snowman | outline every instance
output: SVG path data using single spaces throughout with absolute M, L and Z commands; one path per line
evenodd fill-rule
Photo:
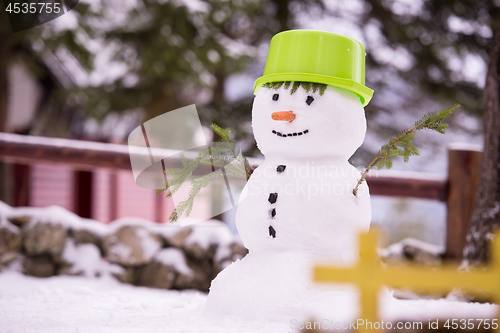
M 316 285 L 312 280 L 312 268 L 319 260 L 340 265 L 351 265 L 358 257 L 357 235 L 368 230 L 371 218 L 370 198 L 366 182 L 354 196 L 353 190 L 360 177 L 360 172 L 347 161 L 363 142 L 366 130 L 364 107 L 370 100 L 373 91 L 364 86 L 364 47 L 356 40 L 333 33 L 308 30 L 292 30 L 277 34 L 272 39 L 264 73 L 255 83 L 255 98 L 252 111 L 252 127 L 258 147 L 266 160 L 254 171 L 242 193 L 236 215 L 236 225 L 244 245 L 249 251 L 247 256 L 224 269 L 212 282 L 205 310 L 208 315 L 232 315 L 260 320 L 288 320 L 325 301 L 352 304 L 358 300 L 356 290 L 341 286 L 333 289 Z

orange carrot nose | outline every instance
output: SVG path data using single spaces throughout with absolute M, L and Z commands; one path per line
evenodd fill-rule
M 282 121 L 287 121 L 291 122 L 295 119 L 295 115 L 293 111 L 280 111 L 278 112 L 273 112 L 272 114 L 272 118 L 273 120 Z

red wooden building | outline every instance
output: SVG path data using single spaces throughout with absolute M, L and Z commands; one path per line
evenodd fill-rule
M 27 165 L 13 164 L 10 169 L 14 177 L 10 187 L 12 189 L 11 204 L 17 206 L 45 207 L 51 205 L 58 205 L 83 217 L 91 218 L 106 223 L 122 217 L 134 216 L 161 223 L 167 221 L 173 209 L 173 203 L 171 199 L 166 199 L 164 195 L 155 195 L 155 191 L 141 188 L 136 185 L 131 171 L 97 168 L 91 171 L 76 171 L 67 165 L 44 163 Z

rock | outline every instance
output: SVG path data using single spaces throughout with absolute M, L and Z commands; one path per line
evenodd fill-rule
M 57 268 L 57 275 L 64 275 L 75 276 L 84 275 L 81 273 L 79 274 L 74 272 L 71 265 L 63 264 Z
M 183 248 L 186 253 L 187 254 L 199 260 L 212 260 L 215 254 L 218 244 L 211 244 L 208 249 L 206 249 L 201 246 L 197 243 L 193 242 L 193 243 L 184 244 Z
M 95 245 L 99 248 L 103 247 L 102 246 L 102 241 L 99 235 L 96 234 L 91 232 L 92 231 L 81 229 L 83 230 L 72 230 L 71 235 L 74 240 L 75 244 L 83 244 L 90 243 Z
M 428 243 L 412 238 L 407 238 L 384 249 L 380 250 L 380 255 L 382 260 L 387 263 L 394 264 L 404 264 L 410 262 L 431 266 L 437 266 L 442 264 L 445 249 L 440 246 Z
M 106 258 L 111 262 L 117 263 L 126 266 L 137 266 L 149 263 L 151 262 L 154 255 L 159 251 L 162 246 L 161 238 L 157 235 L 140 226 L 130 225 L 126 225 L 121 227 L 113 233 L 105 237 L 103 241 L 103 247 Z
M 167 244 L 167 246 L 170 246 L 178 248 L 182 248 L 184 243 L 186 239 L 192 232 L 192 228 L 188 227 L 184 227 L 186 228 L 182 228 L 177 232 L 171 236 L 166 237 L 165 240 Z
M 89 243 L 95 245 L 102 250 L 102 240 L 109 230 L 109 226 L 94 220 L 81 218 L 71 223 L 70 229 L 70 235 L 74 240 L 75 244 L 85 244 Z
M 55 223 L 38 221 L 33 224 L 27 225 L 24 229 L 23 237 L 24 249 L 28 255 L 33 256 L 45 254 L 49 254 L 55 257 L 60 255 L 64 248 L 67 236 L 67 232 L 63 226 Z
M 100 250 L 96 245 L 91 243 L 79 244 L 74 243 L 73 239 L 69 238 L 68 239 L 60 259 L 61 267 L 58 272 L 59 274 L 70 275 L 82 275 L 90 277 L 100 276 L 109 264 L 102 259 Z
M 13 216 L 8 218 L 8 220 L 12 223 L 17 226 L 22 227 L 30 222 L 32 218 L 32 216 L 26 215 L 21 215 L 19 216 Z
M 153 262 L 140 269 L 138 285 L 167 289 L 195 289 L 203 291 L 208 291 L 211 279 L 210 278 L 211 267 L 207 272 L 200 267 L 191 265 L 187 260 L 183 252 L 179 249 L 172 247 L 160 250 L 154 257 Z
M 22 262 L 23 256 L 19 252 L 11 251 L 0 255 L 0 272 L 1 272 L 6 269 L 11 271 L 22 272 Z
M 9 264 L 21 255 L 18 252 L 14 251 L 10 251 L 2 254 L 0 254 L 0 266 L 5 266 Z
M 231 252 L 231 257 L 234 258 L 233 261 L 245 257 L 248 253 L 249 252 L 247 248 L 245 248 L 241 242 L 234 242 L 229 245 Z
M 391 245 L 384 249 L 379 249 L 379 252 L 382 262 L 391 266 L 407 266 L 411 264 L 417 264 L 427 266 L 438 266 L 442 264 L 442 258 L 444 254 L 444 248 L 436 245 L 427 243 L 413 238 L 406 238 L 399 242 Z M 397 299 L 414 299 L 433 298 L 437 299 L 442 298 L 447 294 L 443 292 L 417 292 L 410 289 L 394 289 L 393 297 Z
M 198 266 L 190 264 L 192 272 L 191 274 L 185 274 L 179 273 L 175 281 L 175 288 L 180 290 L 189 289 L 194 289 L 206 292 L 208 292 L 212 280 L 211 273 L 213 269 L 208 269 L 208 270 Z
M 214 268 L 215 274 L 217 274 L 226 267 L 233 262 L 239 259 L 241 259 L 248 254 L 248 249 L 246 249 L 240 241 L 235 241 L 227 245 L 225 244 L 218 247 L 216 253 L 214 257 Z
M 0 254 L 13 250 L 17 250 L 21 248 L 22 242 L 22 238 L 20 230 L 18 227 L 6 221 L 4 222 L 6 223 L 0 224 Z
M 38 256 L 36 257 L 24 257 L 22 263 L 23 273 L 27 275 L 38 277 L 49 277 L 54 275 L 56 271 L 56 267 L 54 263 L 50 259 L 48 256 Z
M 185 244 L 184 249 L 189 266 L 193 269 L 194 273 L 193 277 L 186 276 L 179 279 L 178 284 L 178 289 L 188 289 L 192 288 L 204 291 L 208 291 L 210 285 L 210 281 L 216 276 L 218 268 L 214 261 L 214 256 L 219 245 L 215 244 L 211 244 L 207 251 L 195 242 L 190 244 Z
M 166 266 L 159 262 L 153 261 L 140 269 L 138 276 L 138 285 L 158 288 L 165 289 L 171 289 L 173 288 L 176 276 L 176 270 L 171 266 Z
M 133 267 L 125 267 L 117 265 L 112 264 L 112 269 L 113 267 L 111 274 L 117 279 L 121 282 L 126 283 L 133 284 L 137 284 L 138 276 L 137 268 Z
M 415 262 L 427 265 L 434 266 L 438 266 L 442 264 L 442 260 L 444 256 L 444 250 L 440 247 L 429 244 L 412 239 L 407 239 L 412 240 L 403 245 L 403 252 L 405 257 Z
M 164 265 L 172 267 L 176 273 L 176 278 L 174 284 L 174 288 L 181 290 L 186 289 L 196 289 L 202 291 L 208 291 L 211 280 L 211 275 L 213 268 L 211 262 L 206 261 L 202 262 L 197 260 L 193 261 L 187 258 L 182 250 L 175 248 L 167 248 L 160 251 L 155 257 L 155 261 L 159 262 Z
M 186 255 L 188 264 L 192 269 L 195 275 L 183 277 L 179 277 L 177 281 L 177 288 L 181 289 L 190 288 L 195 288 L 199 290 L 207 291 L 211 281 L 223 267 L 233 260 L 232 247 L 234 251 L 244 251 L 236 245 L 232 245 L 234 238 L 227 226 L 219 221 L 210 221 L 201 225 L 195 226 L 184 242 L 183 249 Z M 228 262 L 222 263 L 225 259 Z
M 226 224 L 215 220 L 211 220 L 193 227 L 192 231 L 184 241 L 183 248 L 187 255 L 198 259 L 199 260 L 213 260 L 217 247 L 222 245 L 231 243 L 234 239 L 234 237 Z

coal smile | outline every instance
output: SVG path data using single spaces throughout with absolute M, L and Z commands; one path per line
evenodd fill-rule
M 280 137 L 292 137 L 301 136 L 306 134 L 310 131 L 307 129 L 301 132 L 285 133 L 278 132 L 274 130 L 272 130 L 272 133 Z

